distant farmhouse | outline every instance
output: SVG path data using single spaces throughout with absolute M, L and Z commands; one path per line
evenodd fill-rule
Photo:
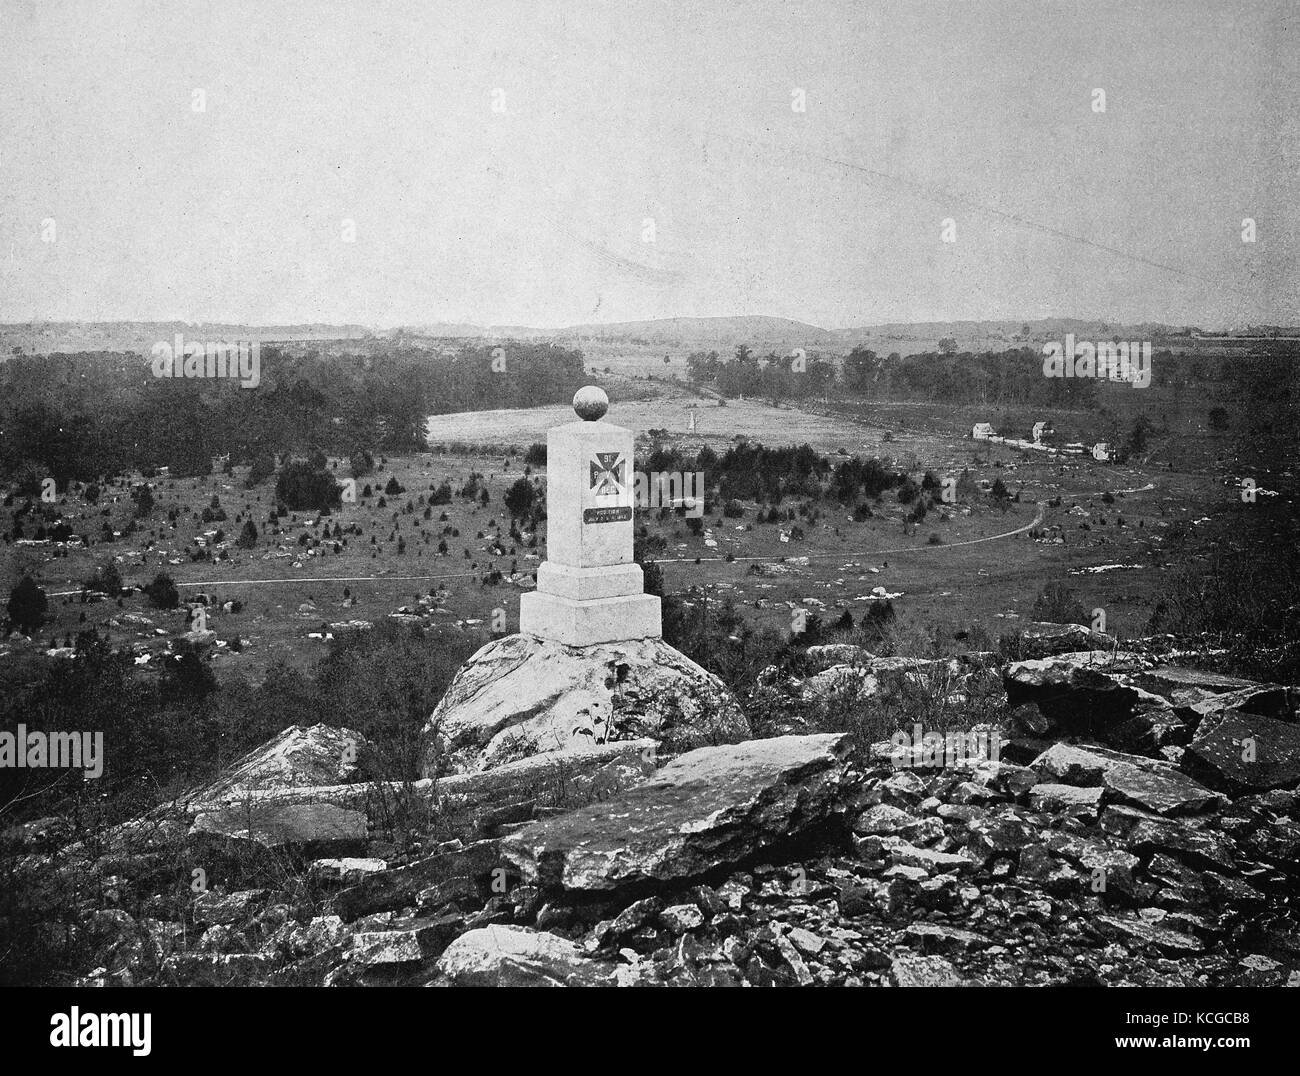
M 993 438 L 995 434 L 994 427 L 988 422 L 975 423 L 971 433 L 971 438 L 979 440 L 989 440 Z

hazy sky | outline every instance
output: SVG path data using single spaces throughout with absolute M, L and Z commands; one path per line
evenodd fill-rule
M 1068 315 L 1217 325 L 1300 319 L 1300 109 L 1299 3 L 1181 2 L 743 3 L 521 2 L 95 2 L 0 0 L 0 319 L 152 319 L 409 324 L 448 320 L 547 326 L 667 316 L 773 314 L 835 327 L 891 321 Z M 1242 218 L 1257 220 L 1258 242 L 1242 243 Z M 956 243 L 940 241 L 944 217 L 956 221 Z M 1105 90 L 1105 113 L 1094 112 L 1094 89 Z

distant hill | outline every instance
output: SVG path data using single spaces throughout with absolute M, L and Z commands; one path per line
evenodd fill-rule
M 850 347 L 862 345 L 878 349 L 889 341 L 926 345 L 922 347 L 896 347 L 888 350 L 933 350 L 940 338 L 953 337 L 961 350 L 980 350 L 1036 343 L 1073 333 L 1079 339 L 1109 339 L 1115 335 L 1123 339 L 1150 339 L 1191 334 L 1193 328 L 1155 323 L 1126 324 L 1102 319 L 1045 318 L 1029 320 L 1012 320 L 888 323 L 835 330 L 833 335 L 837 343 Z
M 481 325 L 461 322 L 431 323 L 378 330 L 355 324 L 335 325 L 316 323 L 258 326 L 223 323 L 191 323 L 170 321 L 42 322 L 0 324 L 0 362 L 18 348 L 29 354 L 86 351 L 147 351 L 156 341 L 169 340 L 178 332 L 191 339 L 258 339 L 265 342 L 296 342 L 316 340 L 393 340 L 417 345 L 423 340 L 540 340 L 581 347 L 584 342 L 624 343 L 728 352 L 742 342 L 760 350 L 801 346 L 843 353 L 855 347 L 867 347 L 881 354 L 935 351 L 941 338 L 954 337 L 961 351 L 997 351 L 1020 346 L 1035 347 L 1071 332 L 1080 340 L 1112 339 L 1191 340 L 1202 334 L 1197 327 L 1150 323 L 1127 324 L 1107 320 L 1059 317 L 1023 320 L 900 322 L 830 329 L 791 319 L 760 315 L 687 317 L 576 325 L 554 330 L 515 325 Z M 1298 330 L 1272 326 L 1242 333 L 1264 336 L 1294 336 Z
M 817 326 L 789 319 L 758 315 L 745 316 L 694 318 L 672 318 L 616 323 L 573 326 L 550 334 L 558 338 L 615 339 L 639 339 L 654 343 L 693 343 L 725 346 L 737 344 L 794 343 L 832 345 L 837 342 L 834 332 Z
M 258 326 L 228 323 L 163 321 L 57 322 L 0 323 L 0 358 L 9 357 L 17 347 L 27 354 L 69 353 L 101 351 L 146 353 L 156 342 L 172 341 L 177 332 L 187 339 L 196 341 L 257 340 L 264 342 L 358 339 L 371 335 L 370 330 L 360 325 L 332 325 L 316 323 Z

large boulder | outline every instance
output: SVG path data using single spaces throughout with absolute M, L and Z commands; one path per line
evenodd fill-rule
M 318 724 L 308 728 L 297 725 L 290 726 L 225 769 L 218 778 L 190 793 L 186 799 L 194 803 L 227 801 L 249 792 L 336 785 L 357 780 L 360 760 L 368 745 L 359 732 Z
M 1131 676 L 1148 664 L 1139 655 L 1121 652 L 1082 651 L 1010 663 L 1003 672 L 1009 707 L 1035 703 L 1049 720 L 1072 732 L 1094 731 L 1100 733 L 1125 721 L 1142 709 L 1170 709 L 1168 701 L 1133 684 Z
M 517 926 L 492 925 L 467 932 L 451 943 L 440 957 L 437 966 L 442 985 L 493 987 L 499 986 L 538 987 L 613 985 L 612 969 L 583 955 L 572 942 L 552 934 Z
M 786 736 L 691 751 L 668 764 L 653 777 L 609 800 L 534 823 L 502 841 L 501 853 L 517 867 L 525 883 L 575 893 L 606 893 L 627 887 L 692 878 L 752 856 L 764 848 L 842 816 L 851 821 L 860 806 L 859 783 L 847 760 L 852 741 L 849 735 L 823 734 L 807 736 Z
M 527 635 L 514 635 L 486 644 L 465 663 L 425 725 L 425 775 L 478 772 L 543 752 L 583 752 L 600 743 L 650 736 L 672 751 L 738 740 L 750 734 L 747 720 L 722 682 L 659 638 L 573 647 Z

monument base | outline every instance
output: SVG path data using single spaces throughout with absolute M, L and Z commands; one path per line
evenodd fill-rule
M 530 591 L 520 596 L 520 632 L 566 645 L 581 646 L 646 638 L 662 638 L 661 602 L 659 596 L 640 594 L 582 600 L 578 600 L 538 591 Z

